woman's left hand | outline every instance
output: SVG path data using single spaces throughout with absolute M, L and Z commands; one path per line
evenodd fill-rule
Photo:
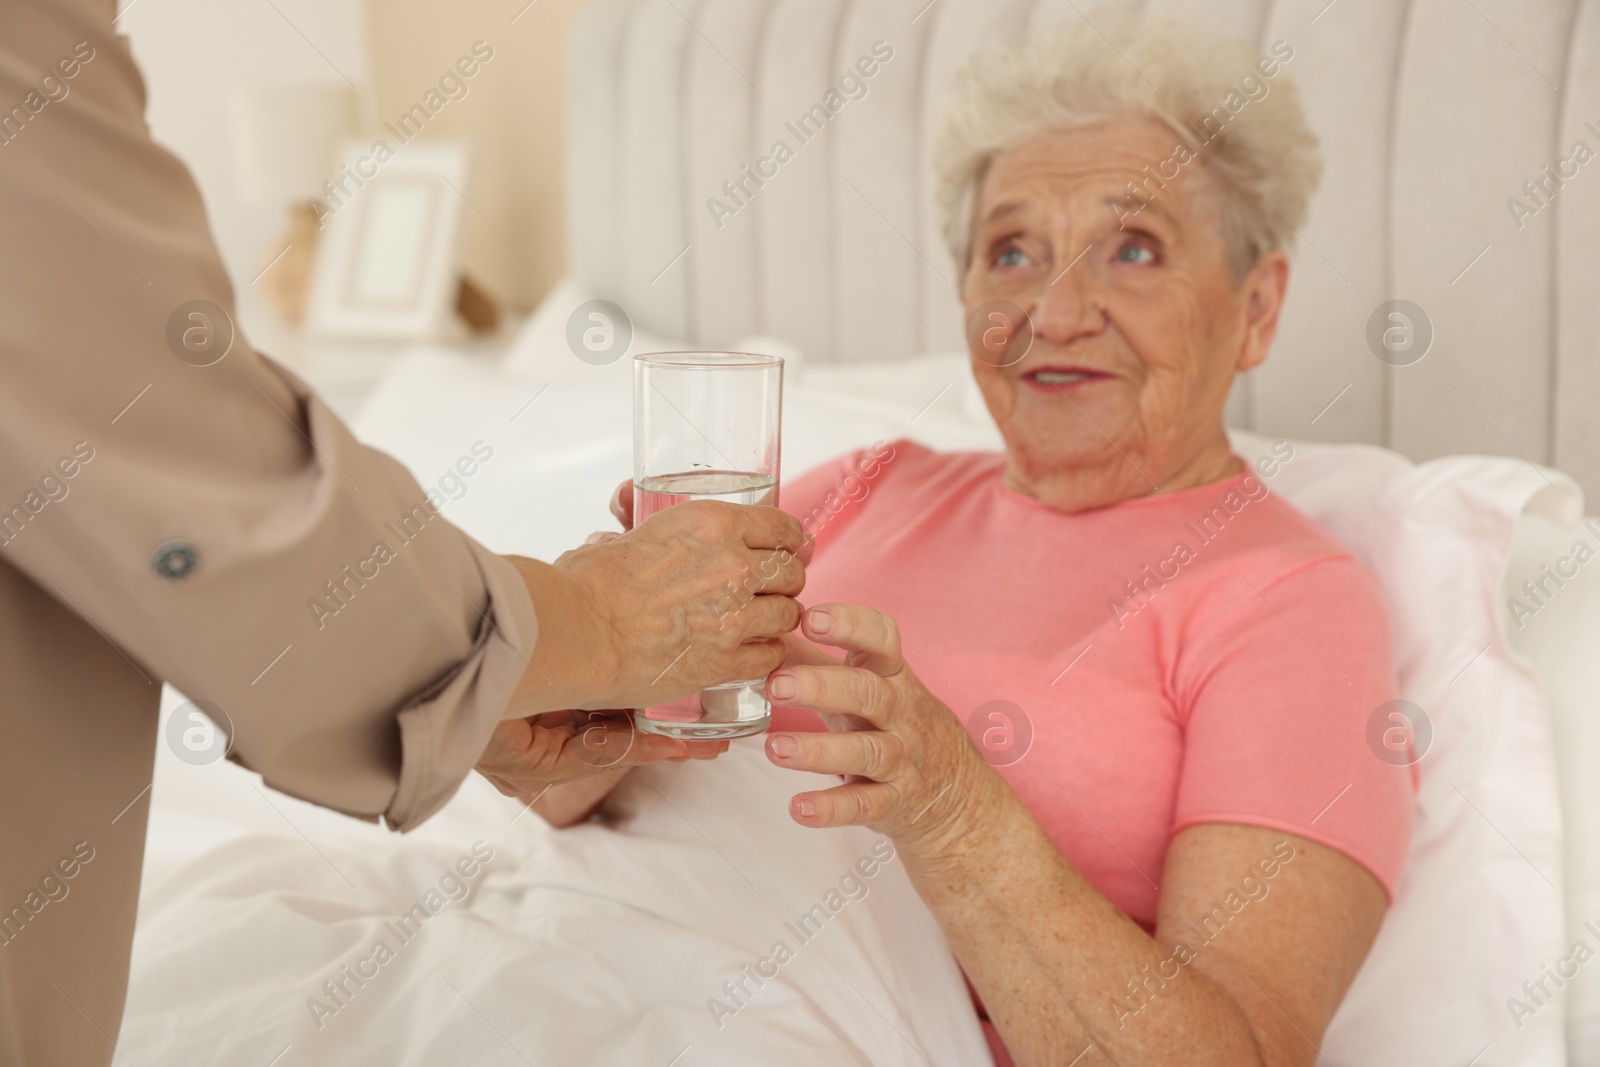
M 767 695 L 777 705 L 817 711 L 829 731 L 769 733 L 765 746 L 770 761 L 783 768 L 847 776 L 845 785 L 795 795 L 790 802 L 791 816 L 803 825 L 821 828 L 861 823 L 907 846 L 926 845 L 935 849 L 955 841 L 997 801 L 998 774 L 983 759 L 956 714 L 928 691 L 902 658 L 898 628 L 892 618 L 866 606 L 827 604 L 811 608 L 802 614 L 801 629 L 808 640 L 846 650 L 843 662 L 791 638 L 789 661 L 767 679 Z

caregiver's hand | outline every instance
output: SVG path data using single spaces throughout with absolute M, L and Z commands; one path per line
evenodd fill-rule
M 579 820 L 601 800 L 627 768 L 652 762 L 710 759 L 726 751 L 728 741 L 684 741 L 637 731 L 628 712 L 613 709 L 605 711 L 562 711 L 521 719 L 504 720 L 498 725 L 475 768 L 503 794 L 524 800 L 551 821 L 561 825 Z
M 590 709 L 642 707 L 663 703 L 727 681 L 765 676 L 782 662 L 786 651 L 780 636 L 795 628 L 801 608 L 793 598 L 804 586 L 804 567 L 796 556 L 804 540 L 800 522 L 775 508 L 692 500 L 663 511 L 622 536 L 569 551 L 552 564 L 511 556 L 528 586 L 540 624 L 538 638 L 507 717 L 571 708 Z M 736 599 L 729 590 L 751 590 Z
M 789 663 L 768 678 L 767 693 L 775 704 L 819 711 L 830 732 L 770 733 L 765 744 L 770 761 L 785 768 L 846 776 L 851 780 L 837 787 L 795 795 L 789 807 L 794 820 L 815 828 L 860 823 L 894 838 L 901 847 L 931 855 L 946 847 L 957 847 L 1004 799 L 1007 786 L 974 746 L 958 717 L 922 685 L 901 656 L 899 634 L 893 619 L 868 607 L 827 603 L 805 611 L 801 630 L 810 641 L 847 650 L 844 662 L 792 640 Z
M 614 491 L 608 507 L 625 532 L 633 528 L 633 480 L 627 479 L 620 483 Z M 804 534 L 804 540 L 799 550 L 795 554 L 803 565 L 811 563 L 816 541 L 808 534 Z M 603 532 L 590 535 L 590 543 L 614 539 L 618 534 Z

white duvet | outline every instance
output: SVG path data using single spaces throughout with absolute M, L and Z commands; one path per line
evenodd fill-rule
M 960 976 L 939 929 L 912 889 L 889 841 L 862 829 L 807 831 L 787 818 L 787 797 L 820 779 L 774 768 L 749 739 L 715 762 L 660 766 L 632 773 L 613 798 L 618 820 L 556 831 L 476 779 L 419 835 L 392 839 L 341 829 L 278 796 L 256 798 L 267 832 L 238 836 L 173 868 L 145 893 L 121 1051 L 134 1063 L 211 1063 L 253 1067 L 476 1064 L 601 1065 L 971 1065 L 991 1062 Z M 213 788 L 245 773 L 221 765 L 195 770 L 193 781 Z

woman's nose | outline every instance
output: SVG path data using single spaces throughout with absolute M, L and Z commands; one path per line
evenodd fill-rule
M 1085 263 L 1093 251 L 1085 250 L 1043 284 L 1034 301 L 1029 315 L 1036 338 L 1058 345 L 1063 345 L 1079 338 L 1101 332 L 1106 326 L 1103 304 L 1098 297 L 1099 287 Z

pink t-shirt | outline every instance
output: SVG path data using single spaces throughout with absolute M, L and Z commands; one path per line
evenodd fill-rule
M 782 486 L 780 502 L 818 537 L 802 601 L 869 604 L 897 619 L 908 663 L 929 689 L 955 712 L 1077 871 L 1146 931 L 1154 931 L 1165 853 L 1175 832 L 1197 823 L 1243 823 L 1288 831 L 1336 849 L 1371 871 L 1391 897 L 1409 848 L 1414 772 L 1381 758 L 1369 743 L 1369 718 L 1397 693 L 1389 621 L 1378 582 L 1331 536 L 1275 494 L 1254 468 L 1212 484 L 1072 514 L 1059 512 L 1002 485 L 1003 457 L 995 453 L 936 453 L 912 442 L 899 441 L 843 457 Z M 774 729 L 819 728 L 811 712 L 776 711 Z

